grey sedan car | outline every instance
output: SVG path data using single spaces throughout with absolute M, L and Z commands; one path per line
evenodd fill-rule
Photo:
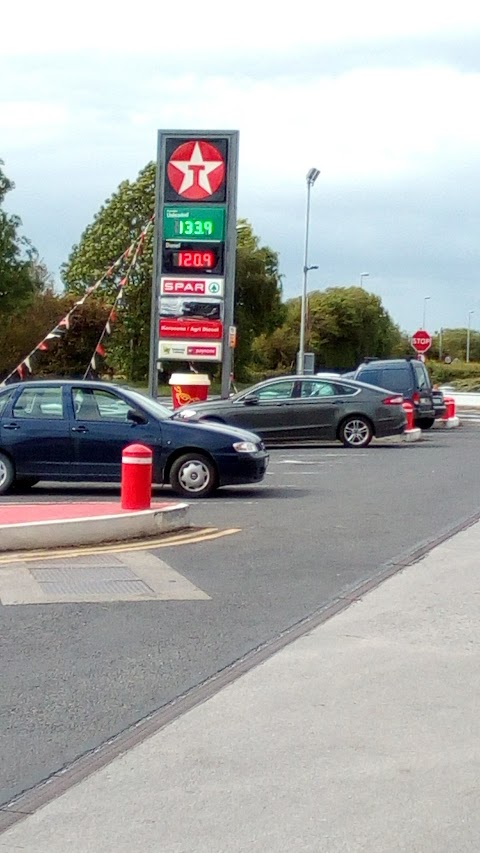
M 402 434 L 407 424 L 402 395 L 340 376 L 334 378 L 330 373 L 312 376 L 288 376 L 264 381 L 225 400 L 218 399 L 184 406 L 178 409 L 174 415 L 176 419 L 224 423 L 250 429 L 262 437 L 266 445 L 325 440 L 339 440 L 347 447 L 367 447 L 374 436 L 378 438 Z

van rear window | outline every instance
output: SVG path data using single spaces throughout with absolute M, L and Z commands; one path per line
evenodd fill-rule
M 414 361 L 413 364 L 419 390 L 431 389 L 431 384 L 429 375 L 423 363 L 419 361 Z

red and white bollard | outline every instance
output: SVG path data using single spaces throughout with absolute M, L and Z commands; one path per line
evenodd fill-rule
M 417 427 L 414 426 L 414 406 L 409 400 L 405 400 L 402 405 L 407 417 L 407 424 L 404 433 L 405 441 L 418 441 L 421 437 L 421 430 Z
M 127 510 L 146 510 L 151 508 L 152 462 L 152 449 L 140 444 L 133 444 L 128 446 L 123 450 L 122 457 L 121 500 L 121 508 Z
M 414 427 L 414 408 L 413 404 L 408 401 L 404 401 L 402 406 L 406 414 L 407 420 L 406 431 L 411 431 Z
M 446 407 L 446 411 L 440 420 L 441 420 L 446 428 L 451 428 L 458 427 L 460 423 L 459 419 L 456 415 L 456 406 L 455 399 L 452 397 L 446 396 L 448 397 L 444 397 L 444 402 Z

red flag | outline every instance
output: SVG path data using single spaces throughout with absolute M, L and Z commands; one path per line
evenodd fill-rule
M 41 351 L 47 351 L 48 349 L 48 345 L 46 341 L 45 340 L 38 344 L 37 349 Z
M 101 355 L 99 356 L 105 357 L 105 350 L 102 344 L 99 343 L 96 348 L 95 350 L 96 354 Z

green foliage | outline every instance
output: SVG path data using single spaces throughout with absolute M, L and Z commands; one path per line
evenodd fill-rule
M 88 366 L 107 319 L 109 308 L 91 296 L 72 316 L 70 328 L 61 339 L 49 341 L 49 350 L 44 352 L 37 351 L 32 359 L 32 372 L 36 377 L 47 376 L 83 376 Z M 12 313 L 5 319 L 2 330 L 2 348 L 0 352 L 0 379 L 5 378 L 67 314 L 75 300 L 72 296 L 59 296 L 48 290 L 43 293 L 35 294 L 27 310 L 23 309 Z
M 241 381 L 248 377 L 248 371 L 252 358 L 252 347 L 257 336 L 272 334 L 277 326 L 282 323 L 286 310 L 281 300 L 282 294 L 281 281 L 278 269 L 278 255 L 272 249 L 261 245 L 248 220 L 240 219 L 237 225 L 236 279 L 235 290 L 235 322 L 238 328 L 238 341 L 235 353 L 235 378 Z
M 455 329 L 443 329 L 440 340 L 440 334 L 436 333 L 432 338 L 432 346 L 428 354 L 431 358 L 439 358 L 441 345 L 442 357 L 449 356 L 452 360 L 456 358 L 464 361 L 466 357 L 467 340 L 468 332 L 467 328 L 459 328 Z M 480 333 L 475 331 L 471 330 L 470 335 L 470 361 L 480 361 Z
M 18 216 L 7 214 L 1 207 L 4 201 L 6 194 L 14 188 L 14 184 L 7 178 L 2 169 L 3 161 L 0 160 L 0 318 L 2 322 L 13 311 L 24 306 L 28 305 L 36 291 L 41 288 L 41 281 L 38 275 L 39 267 L 38 256 L 28 239 L 18 234 L 21 222 Z
M 480 363 L 475 363 L 455 362 L 451 364 L 446 364 L 443 362 L 435 361 L 427 357 L 427 366 L 433 383 L 440 384 L 452 384 L 457 390 L 474 391 L 480 391 Z
M 105 272 L 139 235 L 154 211 L 155 164 L 150 162 L 140 173 L 135 182 L 124 181 L 97 213 L 92 224 L 86 228 L 78 245 L 74 246 L 67 262 L 62 268 L 62 276 L 67 292 L 79 294 L 102 277 Z M 108 363 L 115 372 L 134 380 L 143 379 L 148 373 L 151 293 L 153 254 L 152 230 L 150 230 L 144 242 L 142 253 L 131 274 L 124 292 L 124 298 L 108 348 Z M 112 281 L 105 283 L 105 290 L 111 294 L 117 282 Z
M 310 293 L 308 297 L 308 304 L 305 340 L 306 351 L 315 353 L 316 369 L 346 369 L 355 367 L 365 356 L 389 357 L 396 348 L 402 348 L 402 335 L 383 307 L 379 297 L 357 287 L 339 287 Z M 294 371 L 299 342 L 301 313 L 301 300 L 295 298 L 287 303 L 285 323 L 271 334 L 258 337 L 253 346 L 253 355 L 257 365 L 269 370 L 282 369 L 286 371 Z

